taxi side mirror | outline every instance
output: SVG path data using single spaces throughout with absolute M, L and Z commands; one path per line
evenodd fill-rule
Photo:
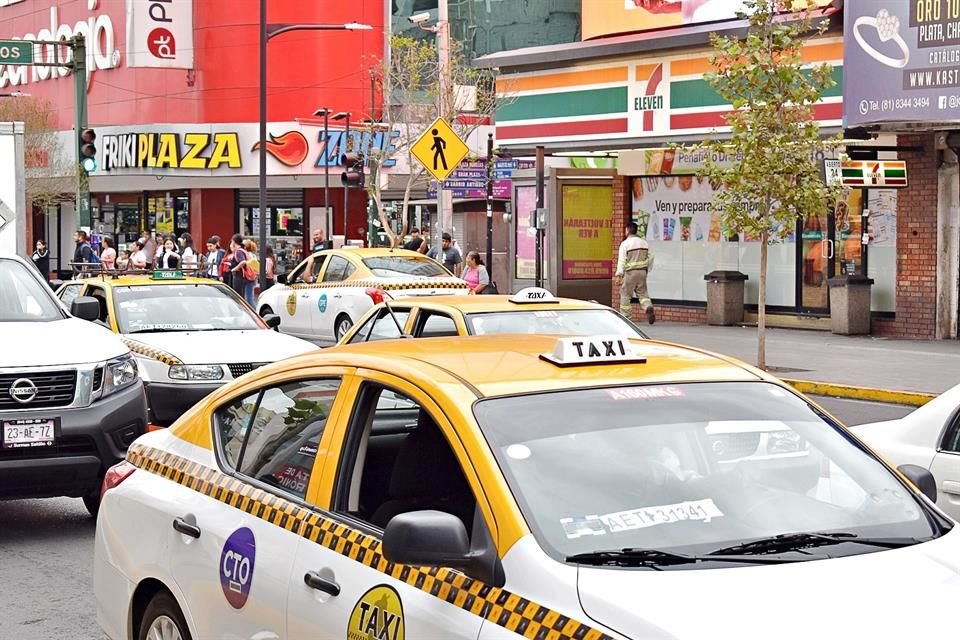
M 483 518 L 478 512 L 475 516 L 474 537 L 473 545 L 462 521 L 456 516 L 441 511 L 426 510 L 399 514 L 391 518 L 386 527 L 383 538 L 383 554 L 389 561 L 414 566 L 443 567 L 461 570 L 467 575 L 492 586 L 502 587 L 505 583 L 503 569 L 485 525 L 476 523 Z
M 277 328 L 281 323 L 281 316 L 274 314 L 268 314 L 262 317 L 262 319 L 267 326 L 272 329 Z
M 935 478 L 929 470 L 921 466 L 910 464 L 899 465 L 898 469 L 905 477 L 919 489 L 921 493 L 935 503 L 937 500 L 937 491 Z
M 64 281 L 59 279 L 49 280 L 48 284 L 55 293 L 62 285 L 63 285 Z
M 100 315 L 100 303 L 96 298 L 89 296 L 78 296 L 72 301 L 70 309 L 71 315 L 84 320 L 91 321 L 95 321 L 99 319 Z
M 287 284 L 288 280 L 287 275 L 288 274 L 285 273 L 277 275 L 276 280 L 278 284 Z

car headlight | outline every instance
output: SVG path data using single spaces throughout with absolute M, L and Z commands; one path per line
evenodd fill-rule
M 210 381 L 221 380 L 224 376 L 223 366 L 218 365 L 171 365 L 168 374 L 171 379 L 178 380 L 193 380 Z
M 104 371 L 104 377 L 101 397 L 104 397 L 131 385 L 138 379 L 138 369 L 137 364 L 133 356 L 128 354 L 115 359 L 107 361 Z

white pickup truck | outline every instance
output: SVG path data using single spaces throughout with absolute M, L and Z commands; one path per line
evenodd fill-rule
M 124 458 L 128 445 L 146 430 L 146 401 L 136 362 L 125 344 L 109 330 L 86 320 L 99 314 L 99 302 L 93 298 L 75 298 L 68 313 L 33 266 L 20 257 L 0 252 L 0 499 L 36 498 L 61 496 L 80 497 L 93 516 L 98 510 L 102 477 L 107 469 Z

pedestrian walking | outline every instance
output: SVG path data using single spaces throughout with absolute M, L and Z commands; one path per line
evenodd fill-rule
M 255 303 L 254 291 L 257 275 L 249 266 L 247 253 L 243 246 L 244 240 L 240 234 L 234 234 L 231 240 L 231 247 L 232 257 L 230 261 L 230 271 L 232 275 L 232 285 L 235 291 L 242 296 L 252 307 Z
M 42 239 L 38 239 L 35 244 L 35 250 L 31 256 L 33 263 L 45 280 L 49 280 L 50 270 L 50 263 L 49 250 L 46 241 Z
M 421 236 L 419 228 L 415 227 L 411 229 L 411 238 L 403 246 L 404 249 L 425 253 L 427 249 L 427 244 L 425 238 Z
M 220 236 L 214 235 L 209 238 L 206 244 L 207 248 L 206 262 L 207 270 L 207 277 L 216 280 L 222 280 L 221 273 L 221 264 L 224 262 L 225 252 L 220 246 Z
M 78 274 L 82 273 L 86 268 L 82 265 L 99 263 L 99 259 L 89 242 L 88 234 L 83 230 L 78 230 L 75 234 L 74 238 L 76 247 L 73 260 L 74 266 L 74 272 Z
M 196 270 L 198 267 L 198 257 L 194 248 L 193 240 L 191 234 L 184 232 L 180 238 L 180 255 L 182 268 L 186 270 Z
M 116 270 L 117 252 L 115 248 L 114 241 L 109 237 L 103 237 L 101 241 L 102 250 L 101 251 L 100 260 L 104 270 Z
M 177 249 L 176 244 L 172 237 L 167 237 L 164 242 L 161 253 L 156 264 L 158 269 L 178 269 L 181 264 L 181 257 Z
M 457 277 L 461 277 L 462 265 L 462 259 L 459 250 L 452 246 L 452 236 L 446 232 L 442 234 L 442 245 L 438 247 L 432 247 L 427 255 L 441 263 Z
M 261 287 L 261 293 L 276 284 L 276 261 L 274 252 L 272 246 L 268 246 L 265 248 L 263 258 L 265 262 L 265 281 Z
M 145 250 L 145 244 L 143 240 L 139 240 L 131 244 L 131 249 L 130 260 L 128 264 L 128 269 L 142 270 L 147 268 L 148 262 L 148 256 Z
M 631 222 L 625 226 L 625 237 L 618 248 L 618 261 L 615 275 L 616 281 L 620 286 L 620 310 L 625 316 L 630 317 L 632 308 L 632 298 L 638 298 L 641 309 L 646 315 L 649 324 L 653 324 L 655 320 L 655 309 L 647 291 L 647 275 L 654 262 L 654 257 L 646 240 L 637 235 L 638 227 L 636 223 Z
M 490 285 L 490 281 L 489 274 L 483 261 L 477 251 L 469 251 L 466 256 L 466 266 L 463 270 L 462 279 L 470 286 L 469 294 L 482 294 Z

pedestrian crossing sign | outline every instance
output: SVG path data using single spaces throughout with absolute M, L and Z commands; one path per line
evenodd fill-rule
M 469 148 L 459 137 L 445 120 L 438 117 L 424 132 L 417 140 L 411 148 L 411 152 L 430 174 L 440 182 L 446 179 L 469 152 Z

